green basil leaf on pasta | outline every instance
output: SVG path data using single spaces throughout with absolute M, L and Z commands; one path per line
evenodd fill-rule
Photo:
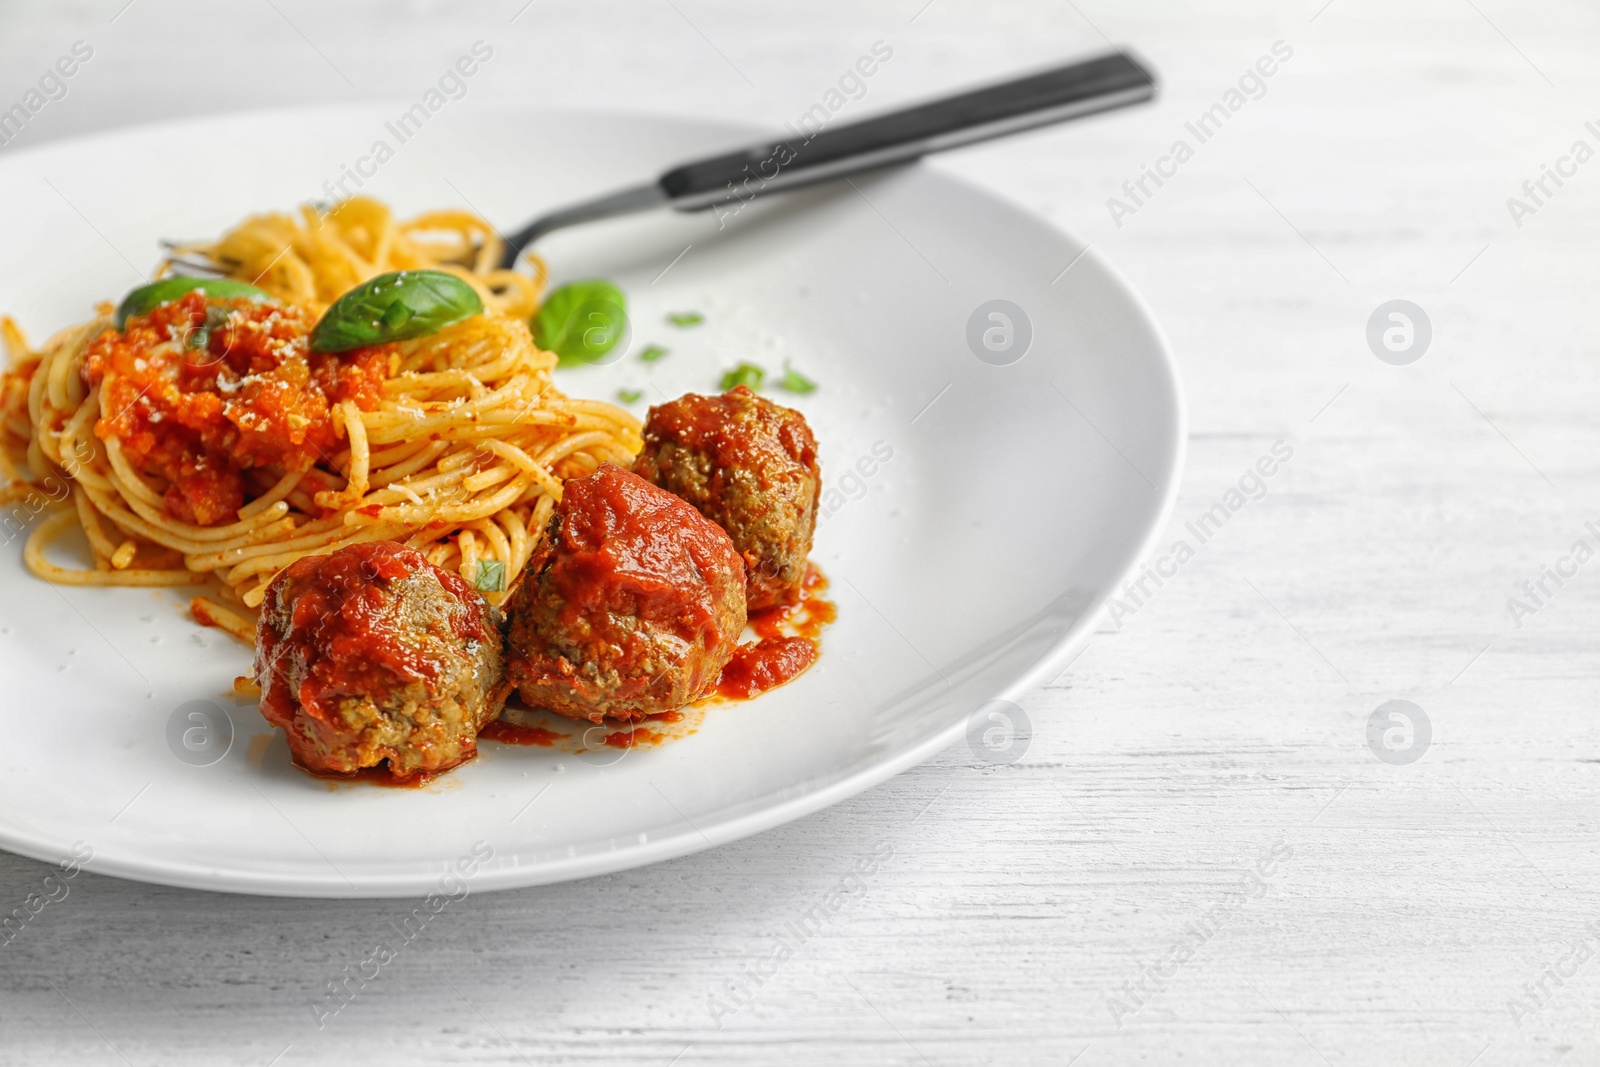
M 310 347 L 315 352 L 338 352 L 426 336 L 484 311 L 482 302 L 474 287 L 454 275 L 440 271 L 419 270 L 394 272 L 378 276 L 340 297 L 324 314 L 311 333 Z
M 259 302 L 277 303 L 271 295 L 255 286 L 234 280 L 183 276 L 166 278 L 134 289 L 125 296 L 115 312 L 115 325 L 118 330 L 125 330 L 128 319 L 148 314 L 158 307 L 194 291 L 215 299 L 245 298 Z

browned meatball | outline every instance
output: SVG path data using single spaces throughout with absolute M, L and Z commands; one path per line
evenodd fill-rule
M 508 642 L 508 673 L 524 702 L 567 716 L 598 722 L 605 718 L 629 720 L 677 708 L 706 694 L 715 685 L 746 624 L 744 567 L 727 534 L 683 501 L 619 467 L 605 463 L 593 475 L 565 482 L 561 501 L 512 601 Z
M 718 396 L 690 394 L 651 409 L 643 432 L 644 446 L 633 467 L 636 473 L 689 502 L 728 533 L 743 559 L 747 570 L 747 607 L 751 611 L 798 601 L 813 538 L 820 481 L 814 437 L 802 414 L 759 397 L 742 385 Z
M 261 709 L 268 721 L 284 727 L 293 756 L 303 768 L 317 773 L 349 774 L 384 763 L 396 778 L 448 769 L 475 755 L 477 732 L 497 715 L 510 688 L 503 679 L 502 642 L 494 612 L 478 593 L 457 576 L 431 564 L 416 550 L 381 540 L 348 546 L 331 554 L 306 557 L 282 571 L 267 589 L 259 621 L 256 677 L 263 690 Z

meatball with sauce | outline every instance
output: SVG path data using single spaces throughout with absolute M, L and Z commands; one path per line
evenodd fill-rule
M 384 763 L 396 779 L 444 771 L 476 755 L 477 732 L 497 715 L 507 694 L 497 613 L 459 576 L 431 564 L 417 551 L 394 542 L 376 541 L 351 545 L 329 554 L 305 557 L 279 573 L 267 590 L 258 622 L 256 676 L 262 690 L 261 711 L 270 722 L 284 727 L 296 762 L 313 773 L 349 774 Z
M 526 704 L 597 723 L 606 718 L 632 720 L 681 707 L 711 691 L 746 625 L 744 566 L 727 534 L 682 500 L 619 467 L 607 463 L 589 476 L 568 480 L 545 535 L 531 557 L 511 605 L 508 641 L 508 675 Z
M 633 468 L 642 477 L 687 501 L 726 531 L 741 554 L 747 570 L 747 604 L 750 611 L 797 602 L 800 596 L 815 527 L 820 481 L 814 437 L 802 414 L 757 396 L 743 385 L 718 396 L 691 394 L 651 408 L 643 433 L 644 446 Z

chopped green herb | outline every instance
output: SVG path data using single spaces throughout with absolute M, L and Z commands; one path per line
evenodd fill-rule
M 669 354 L 669 350 L 659 345 L 650 344 L 640 352 L 639 359 L 645 362 L 654 362 L 660 360 Z
M 667 322 L 674 326 L 681 327 L 692 327 L 700 324 L 705 320 L 700 312 L 685 312 L 669 313 L 666 317 Z
M 641 390 L 624 388 L 618 390 L 618 397 L 625 403 L 631 404 L 636 402 L 643 397 L 643 393 Z
M 479 592 L 500 592 L 505 590 L 505 565 L 502 561 L 496 560 L 480 559 L 477 564 L 475 584 Z
M 204 324 L 199 328 L 188 334 L 185 339 L 185 347 L 192 350 L 203 350 L 208 348 L 212 333 L 226 324 L 231 312 L 225 305 L 207 305 Z
M 724 392 L 741 385 L 758 392 L 767 374 L 762 367 L 748 362 L 742 362 L 734 368 L 724 373 L 721 379 L 720 388 Z
M 786 365 L 784 375 L 778 384 L 784 390 L 799 394 L 808 394 L 815 391 L 818 387 L 816 382 L 808 378 Z

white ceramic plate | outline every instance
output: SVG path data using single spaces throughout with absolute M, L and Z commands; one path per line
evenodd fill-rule
M 1163 523 L 1177 484 L 1185 433 L 1175 369 L 1152 317 L 1110 268 L 1075 240 L 996 197 L 923 165 L 749 206 L 721 228 L 713 214 L 644 216 L 555 235 L 541 246 L 558 280 L 605 274 L 630 293 L 633 323 L 628 352 L 614 364 L 562 374 L 566 391 L 609 399 L 630 386 L 652 401 L 715 388 L 721 371 L 741 359 L 804 371 L 821 389 L 795 399 L 819 437 L 826 495 L 814 556 L 831 580 L 839 613 L 817 665 L 798 681 L 752 702 L 711 708 L 694 733 L 657 748 L 589 753 L 486 745 L 479 759 L 421 790 L 327 785 L 297 772 L 254 708 L 224 696 L 250 655 L 222 634 L 195 626 L 172 591 L 55 588 L 28 575 L 9 525 L 0 538 L 0 847 L 51 862 L 91 847 L 90 870 L 161 883 L 249 893 L 319 896 L 421 896 L 459 867 L 475 889 L 524 886 L 614 871 L 692 852 L 781 824 L 860 792 L 959 740 L 974 710 L 992 699 L 1015 699 L 1060 667 Z M 696 121 L 552 114 L 459 101 L 402 145 L 386 125 L 402 106 L 255 113 L 133 129 L 7 155 L 0 162 L 6 240 L 0 243 L 0 304 L 37 340 L 129 290 L 155 264 L 158 237 L 211 236 L 246 214 L 318 198 L 381 139 L 396 151 L 361 187 L 405 212 L 466 203 L 508 228 L 544 209 L 645 178 L 668 164 L 750 139 L 753 131 Z M 1032 332 L 1025 355 L 1006 366 L 979 360 L 967 339 L 974 310 L 998 298 L 1022 308 Z M 188 735 L 198 757 L 173 738 L 208 701 L 224 730 Z M 668 327 L 666 312 L 703 312 L 700 328 Z M 636 355 L 649 342 L 668 346 L 670 357 L 646 365 Z

